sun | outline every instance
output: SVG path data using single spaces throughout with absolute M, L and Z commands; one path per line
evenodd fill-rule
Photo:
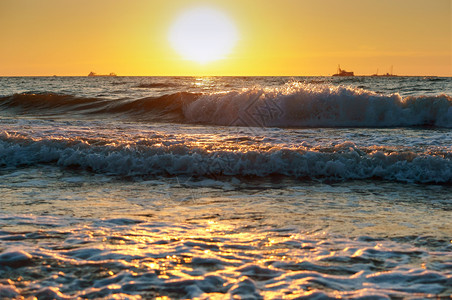
M 186 59 L 203 64 L 224 58 L 230 52 L 237 42 L 238 37 L 235 24 L 222 12 L 212 8 L 204 7 L 197 7 L 184 12 L 176 20 L 171 27 L 169 33 L 169 40 L 173 48 L 182 56 Z

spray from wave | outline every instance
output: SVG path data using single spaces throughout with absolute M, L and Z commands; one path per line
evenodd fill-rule
M 156 97 L 149 97 L 138 99 L 109 100 L 100 98 L 87 98 L 49 93 L 26 93 L 0 97 L 0 110 L 12 110 L 16 113 L 29 114 L 65 114 L 74 113 L 91 116 L 96 115 L 112 115 L 142 121 L 160 121 L 231 126 L 285 127 L 391 127 L 424 126 L 452 128 L 452 97 L 447 95 L 427 96 L 411 96 L 403 98 L 397 94 L 385 95 L 357 88 L 320 84 L 308 84 L 293 82 L 280 88 L 255 88 L 238 91 L 203 94 L 199 93 L 182 92 Z
M 0 134 L 0 166 L 11 168 L 48 164 L 63 167 L 73 167 L 101 174 L 125 176 L 172 176 L 176 175 L 210 177 L 226 176 L 251 177 L 283 176 L 296 179 L 337 180 L 379 179 L 403 182 L 442 183 L 452 183 L 452 158 L 449 152 L 438 153 L 424 152 L 419 153 L 404 151 L 387 151 L 371 147 L 358 147 L 349 141 L 328 148 L 314 148 L 302 145 L 298 147 L 273 147 L 266 149 L 241 148 L 234 150 L 214 149 L 184 142 L 175 144 L 155 141 L 146 138 L 124 142 L 106 139 L 93 139 L 54 137 L 32 138 L 23 135 L 4 132 Z
M 294 127 L 379 127 L 422 126 L 452 127 L 452 98 L 446 95 L 436 96 L 407 97 L 403 98 L 397 94 L 383 95 L 361 89 L 339 86 L 300 84 L 302 83 L 292 83 L 281 89 L 250 89 L 239 92 L 220 93 L 203 96 L 188 105 L 184 111 L 185 116 L 189 122 L 224 125 Z

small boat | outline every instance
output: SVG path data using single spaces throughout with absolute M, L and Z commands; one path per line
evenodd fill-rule
M 338 68 L 337 73 L 332 75 L 333 76 L 354 76 L 354 72 L 348 72 L 344 70 L 341 69 L 339 64 Z
M 90 77 L 113 77 L 118 75 L 114 73 L 113 72 L 109 74 L 101 75 L 103 74 L 96 74 L 95 72 L 91 72 L 87 75 Z

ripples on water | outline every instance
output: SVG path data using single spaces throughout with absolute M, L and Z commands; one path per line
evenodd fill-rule
M 451 130 L 452 107 L 450 78 L 418 78 L 236 77 L 214 78 L 168 77 L 65 78 L 0 78 L 0 292 L 0 298 L 76 299 L 193 298 L 301 299 L 348 298 L 358 299 L 421 298 L 447 297 L 452 294 L 451 197 L 452 193 Z M 304 128 L 290 126 L 301 120 L 306 123 Z M 232 119 L 221 119 L 221 115 L 236 116 Z M 254 125 L 249 128 L 225 125 Z M 249 107 L 244 116 L 241 106 Z M 273 124 L 281 127 L 260 127 Z
M 261 181 L 242 183 L 233 180 L 227 183 L 185 178 L 125 182 L 76 172 L 60 172 L 52 167 L 18 172 L 2 176 L 4 195 L 10 202 L 10 213 L 0 215 L 2 226 L 0 237 L 4 251 L 0 256 L 1 272 L 3 293 L 30 295 L 46 298 L 73 296 L 93 298 L 133 295 L 148 298 L 164 295 L 173 298 L 218 298 L 238 296 L 257 298 L 294 298 L 306 296 L 352 297 L 377 296 L 382 297 L 425 297 L 450 294 L 451 246 L 447 236 L 451 229 L 447 222 L 450 187 L 402 187 L 392 183 L 353 182 L 332 184 Z M 4 186 L 18 186 L 22 189 L 5 192 Z M 20 184 L 28 176 L 28 185 Z

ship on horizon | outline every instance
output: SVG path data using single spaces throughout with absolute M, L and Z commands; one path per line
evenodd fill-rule
M 338 68 L 337 73 L 332 75 L 333 76 L 340 76 L 345 77 L 354 76 L 354 72 L 349 72 L 344 70 L 340 68 L 340 65 L 338 65 Z
M 398 75 L 394 75 L 393 72 L 393 67 L 391 64 L 391 69 L 390 73 L 388 72 L 385 74 L 379 75 L 378 73 L 378 68 L 377 71 L 375 74 L 371 75 L 373 77 L 398 77 Z
M 92 77 L 113 77 L 118 75 L 112 72 L 108 74 L 98 74 L 94 72 L 91 71 L 87 76 Z

